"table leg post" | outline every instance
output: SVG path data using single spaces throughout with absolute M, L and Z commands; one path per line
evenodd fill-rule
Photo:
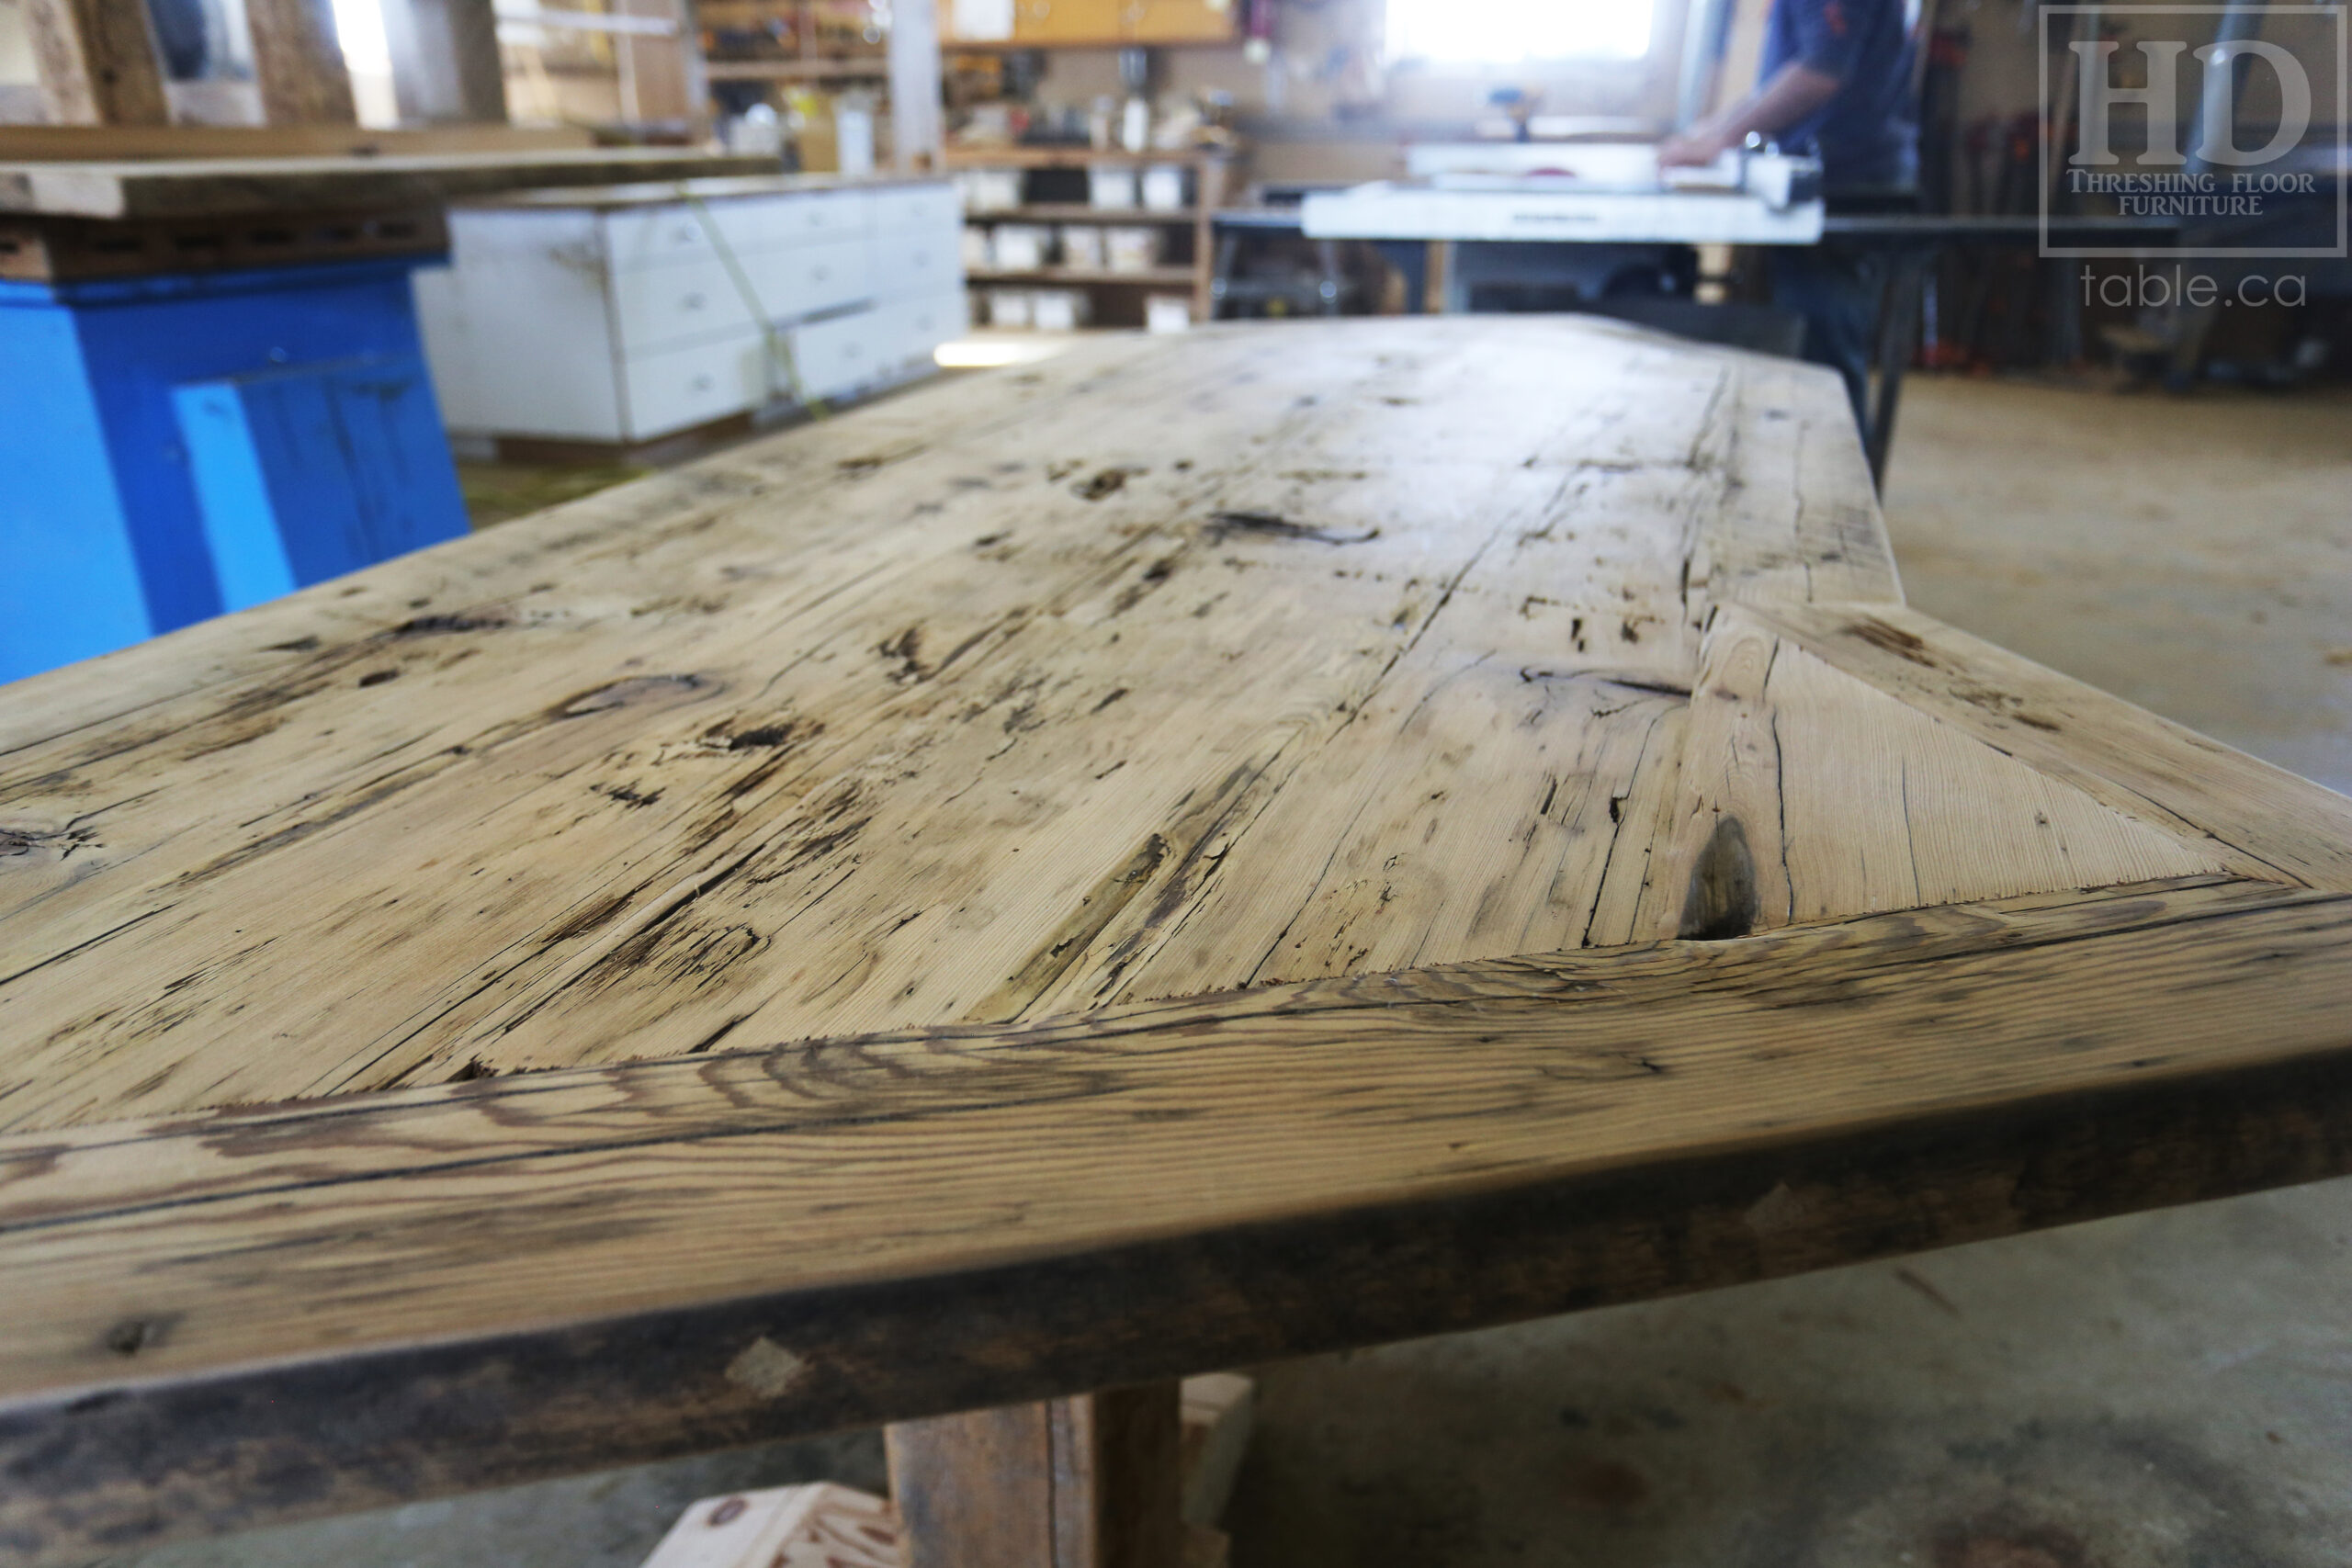
M 887 1429 L 891 1490 L 899 1513 L 908 1568 L 1179 1568 L 1182 1549 L 1178 1384 L 1168 1382 L 894 1425 Z
M 1882 491 L 1899 402 L 1902 380 L 1918 334 L 1918 322 L 1926 272 L 1933 258 L 1931 253 L 1905 251 L 1894 254 L 1883 296 L 1875 347 L 1879 380 L 1864 437 L 1865 451 L 1874 487 Z

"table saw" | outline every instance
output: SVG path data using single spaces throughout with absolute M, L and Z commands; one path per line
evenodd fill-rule
M 1696 244 L 1811 244 L 1821 238 L 1825 217 L 1819 161 L 1773 151 L 1737 150 L 1702 168 L 1660 170 L 1654 144 L 1631 142 L 1553 144 L 1509 142 L 1421 144 L 1407 149 L 1408 177 L 1308 196 L 1303 206 L 1304 232 L 1309 239 L 1340 239 Z

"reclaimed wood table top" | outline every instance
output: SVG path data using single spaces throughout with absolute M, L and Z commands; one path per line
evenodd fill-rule
M 1047 364 L 942 384 L 0 691 L 0 1559 L 56 1562 L 154 1540 L 763 1438 L 1045 1396 L 1732 1281 L 2338 1172 L 2352 1147 L 2352 803 L 1907 610 L 1839 387 L 1826 373 L 1586 321 L 1497 319 L 1329 323 L 1095 341 Z

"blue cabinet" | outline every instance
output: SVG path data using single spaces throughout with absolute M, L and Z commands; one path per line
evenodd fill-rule
M 465 513 L 419 343 L 409 275 L 419 257 L 52 284 L 0 281 L 0 682 L 87 657 L 466 531 Z

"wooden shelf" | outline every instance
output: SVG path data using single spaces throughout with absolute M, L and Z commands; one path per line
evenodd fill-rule
M 1114 271 L 1101 269 L 1048 268 L 1013 271 L 975 269 L 967 271 L 967 280 L 974 283 L 1002 283 L 1022 282 L 1077 284 L 1127 284 L 1192 288 L 1196 280 L 1195 268 L 1187 265 L 1156 267 L 1141 271 Z
M 1016 207 L 965 213 L 967 223 L 1030 222 L 1151 226 L 1164 231 L 1190 226 L 1193 260 L 1188 265 L 1158 266 L 1135 272 L 1065 267 L 1014 271 L 983 268 L 968 275 L 973 283 L 1058 283 L 1081 286 L 1184 288 L 1191 296 L 1193 318 L 1202 323 L 1213 319 L 1215 238 L 1211 220 L 1235 175 L 1243 149 L 1216 147 L 1137 153 L 1083 146 L 949 148 L 944 160 L 948 170 L 1079 170 L 1090 165 L 1179 167 L 1193 170 L 1194 201 L 1176 211 L 1139 208 L 1099 208 L 1086 202 L 1027 201 Z M 1134 295 L 1113 296 L 1120 315 Z
M 1083 168 L 1090 164 L 1133 165 L 1222 163 L 1239 156 L 1238 150 L 1199 149 L 1137 153 L 1089 147 L 1013 147 L 995 148 L 947 148 L 944 154 L 945 166 L 952 168 Z
M 1132 225 L 1159 223 L 1193 224 L 1199 220 L 1200 209 L 1192 206 L 1178 209 L 1121 209 L 1098 208 L 1085 203 L 1032 203 L 1014 208 L 964 212 L 966 223 L 1042 221 Z
M 869 61 L 776 59 L 743 61 L 710 60 L 706 62 L 706 76 L 712 81 L 761 80 L 888 79 L 888 60 L 878 56 Z

